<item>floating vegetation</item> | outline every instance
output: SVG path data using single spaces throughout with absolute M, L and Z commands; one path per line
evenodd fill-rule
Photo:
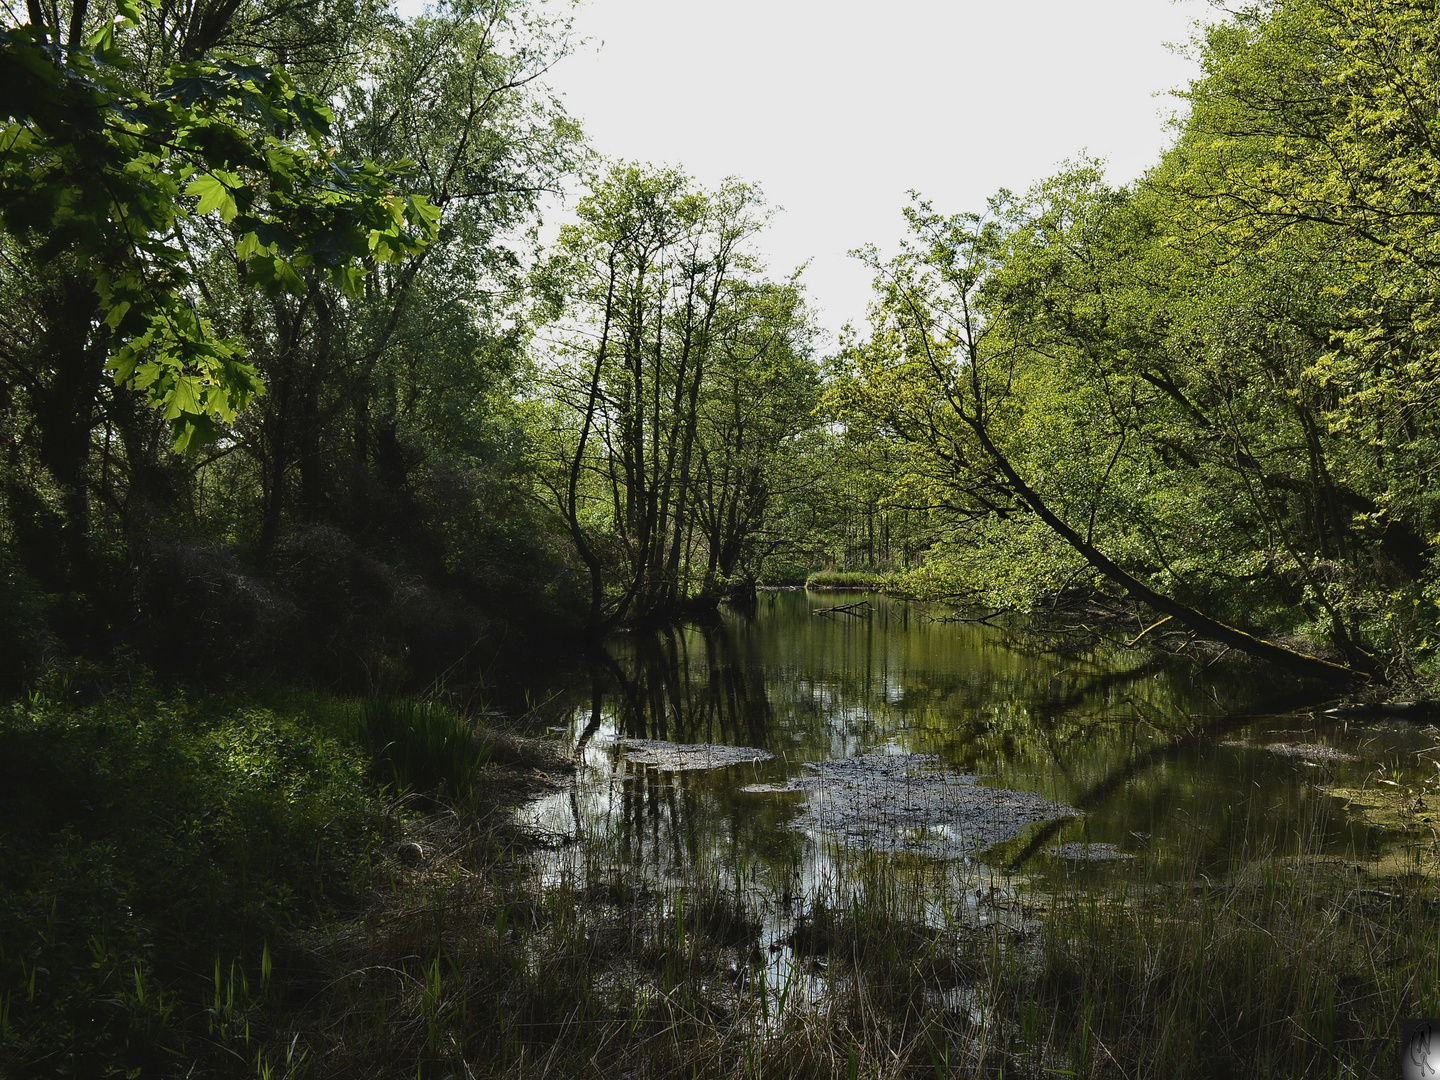
M 1332 746 L 1309 743 L 1273 743 L 1262 747 L 1273 753 L 1292 758 L 1318 762 L 1355 762 L 1361 759 L 1355 755 Z
M 900 754 L 872 754 L 847 759 L 807 763 L 806 768 L 816 775 L 792 778 L 783 789 L 809 793 L 805 809 L 794 824 L 804 829 L 831 834 L 848 846 L 879 851 L 904 851 L 943 857 L 965 855 L 1014 838 L 1031 825 L 1048 820 L 1076 816 L 1079 811 L 1033 793 L 981 786 L 974 776 L 942 770 L 932 755 Z
M 1110 861 L 1133 860 L 1136 855 L 1124 851 L 1110 843 L 1071 842 L 1056 846 L 1051 853 L 1057 858 L 1082 861 Z
M 1440 823 L 1440 813 L 1429 807 L 1421 796 L 1402 788 L 1356 788 L 1331 787 L 1322 789 L 1326 794 L 1344 801 L 1347 809 L 1358 814 L 1368 825 L 1392 831 L 1402 832 L 1421 826 L 1434 826 Z
M 664 771 L 682 771 L 715 769 L 770 760 L 774 755 L 762 749 L 714 744 L 680 744 L 659 740 L 627 738 L 618 741 L 625 749 L 626 760 L 631 763 L 651 766 Z

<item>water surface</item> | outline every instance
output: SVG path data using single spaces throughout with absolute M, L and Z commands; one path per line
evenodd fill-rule
M 786 895 L 855 874 L 855 866 L 885 857 L 946 875 L 995 874 L 1040 885 L 1059 874 L 1117 881 L 1226 873 L 1253 859 L 1376 860 L 1395 844 L 1395 836 L 1331 793 L 1434 778 L 1434 731 L 1408 722 L 1358 722 L 1293 708 L 1295 689 L 1248 669 L 1181 661 L 1136 649 L 1062 655 L 1040 650 L 1036 638 L 987 625 L 939 621 L 945 610 L 870 595 L 762 593 L 754 613 L 727 612 L 716 625 L 625 636 L 591 664 L 590 684 L 568 700 L 556 725 L 581 762 L 575 789 L 542 799 L 525 813 L 530 823 L 551 836 L 558 852 L 582 850 L 588 860 L 649 881 L 691 873 L 740 876 Z M 774 791 L 807 774 L 806 764 L 876 753 L 933 755 L 941 766 L 992 787 L 1036 794 L 1080 813 L 1031 827 L 1007 843 L 943 857 L 865 851 L 805 824 L 805 793 Z M 626 760 L 624 738 L 755 747 L 773 758 L 706 771 L 671 771 Z M 816 611 L 862 600 L 855 614 Z

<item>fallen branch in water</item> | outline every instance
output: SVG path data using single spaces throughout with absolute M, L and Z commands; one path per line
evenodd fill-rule
M 844 614 L 859 617 L 859 613 L 856 609 L 869 607 L 871 603 L 867 600 L 815 610 L 812 614 L 817 615 Z
M 1170 621 L 1174 617 L 1171 615 L 1165 615 L 1165 616 L 1146 627 L 1134 638 L 1125 644 L 1127 648 L 1133 648 L 1152 630 Z
M 992 621 L 1000 615 L 1016 613 L 1016 609 L 1007 607 L 1001 608 L 982 616 L 964 616 L 955 611 L 952 615 L 931 617 L 922 615 L 921 618 L 931 622 L 940 623 L 972 623 L 990 625 L 995 625 Z

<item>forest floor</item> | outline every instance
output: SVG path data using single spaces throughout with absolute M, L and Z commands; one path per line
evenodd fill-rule
M 519 737 L 494 716 L 478 727 L 433 704 L 352 702 L 293 692 L 247 697 L 184 694 L 110 676 L 98 681 L 58 680 L 0 711 L 0 1076 L 253 1077 L 797 1077 L 1391 1075 L 1403 1017 L 1440 1014 L 1440 900 L 1427 844 L 1379 871 L 1316 855 L 1238 863 L 1230 874 L 1148 883 L 1116 896 L 1079 871 L 1067 889 L 1022 901 L 991 898 L 982 921 L 971 898 L 928 895 L 878 855 L 857 895 L 794 897 L 786 941 L 764 940 L 765 914 L 722 873 L 697 873 L 658 889 L 635 881 L 584 851 L 585 875 L 546 873 L 546 843 L 516 823 L 515 806 L 568 783 L 569 760 L 556 743 Z M 424 777 L 433 793 L 395 795 Z

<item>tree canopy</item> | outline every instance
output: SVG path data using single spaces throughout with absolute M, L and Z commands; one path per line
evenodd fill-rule
M 28 631 L 33 651 L 57 623 L 50 597 L 71 597 L 67 639 L 145 617 L 225 653 L 218 627 L 243 625 L 260 638 L 342 623 L 305 637 L 365 671 L 406 671 L 408 642 L 479 635 L 497 610 L 530 610 L 589 629 L 663 620 L 820 569 L 885 576 L 895 590 L 1021 612 L 1076 597 L 1327 677 L 1425 684 L 1437 677 L 1437 364 L 1435 150 L 1440 73 L 1433 4 L 1371 0 L 1273 0 L 1226 14 L 1195 42 L 1201 65 L 1169 151 L 1136 183 L 1116 188 L 1089 159 L 967 214 L 915 197 L 899 250 L 862 252 L 877 281 L 870 323 L 827 350 L 816 336 L 800 274 L 773 274 L 756 254 L 770 212 L 755 184 L 733 179 L 707 189 L 679 169 L 596 161 L 544 77 L 570 50 L 568 17 L 542 0 L 455 0 L 407 20 L 371 0 L 125 1 L 115 10 L 37 1 L 4 25 L 0 175 L 0 352 L 7 559 L 21 610 L 52 611 Z M 553 243 L 541 246 L 540 212 L 570 184 L 581 189 Z
M 144 88 L 118 38 L 139 30 L 140 6 L 125 0 L 92 30 L 84 2 L 71 11 L 68 39 L 35 4 L 31 23 L 2 29 L 6 126 L 0 134 L 0 217 L 11 236 L 27 238 L 34 258 L 43 263 L 64 252 L 89 266 L 98 298 L 96 316 L 112 335 L 109 367 L 116 381 L 143 392 L 170 424 L 177 449 L 211 441 L 263 387 L 239 342 L 219 336 L 196 307 L 193 269 L 185 234 L 191 218 L 217 214 L 233 236 L 233 252 L 246 282 L 271 293 L 304 291 L 298 270 L 320 267 L 347 293 L 358 292 L 367 264 L 399 260 L 418 252 L 434 236 L 439 212 L 423 197 L 398 190 L 404 163 L 346 162 L 327 141 L 334 115 L 322 102 L 296 88 L 283 70 L 228 59 L 184 61 L 170 65 L 152 88 Z
M 933 552 L 926 587 L 1022 608 L 1041 594 L 1094 579 L 1227 644 L 1285 661 L 1257 635 L 1296 634 L 1321 643 L 1358 677 L 1412 678 L 1430 663 L 1436 615 L 1430 456 L 1435 430 L 1435 165 L 1431 140 L 1440 88 L 1433 14 L 1428 5 L 1298 1 L 1254 6 L 1209 29 L 1200 45 L 1204 74 L 1192 87 L 1176 146 L 1131 188 L 1107 187 L 1100 166 L 1082 161 L 1022 196 L 1001 193 L 982 214 L 942 215 L 920 201 L 906 211 L 912 238 L 890 261 L 871 254 L 878 289 L 871 335 L 851 347 L 834 399 L 855 426 L 879 431 L 905 448 L 910 480 L 956 531 Z

